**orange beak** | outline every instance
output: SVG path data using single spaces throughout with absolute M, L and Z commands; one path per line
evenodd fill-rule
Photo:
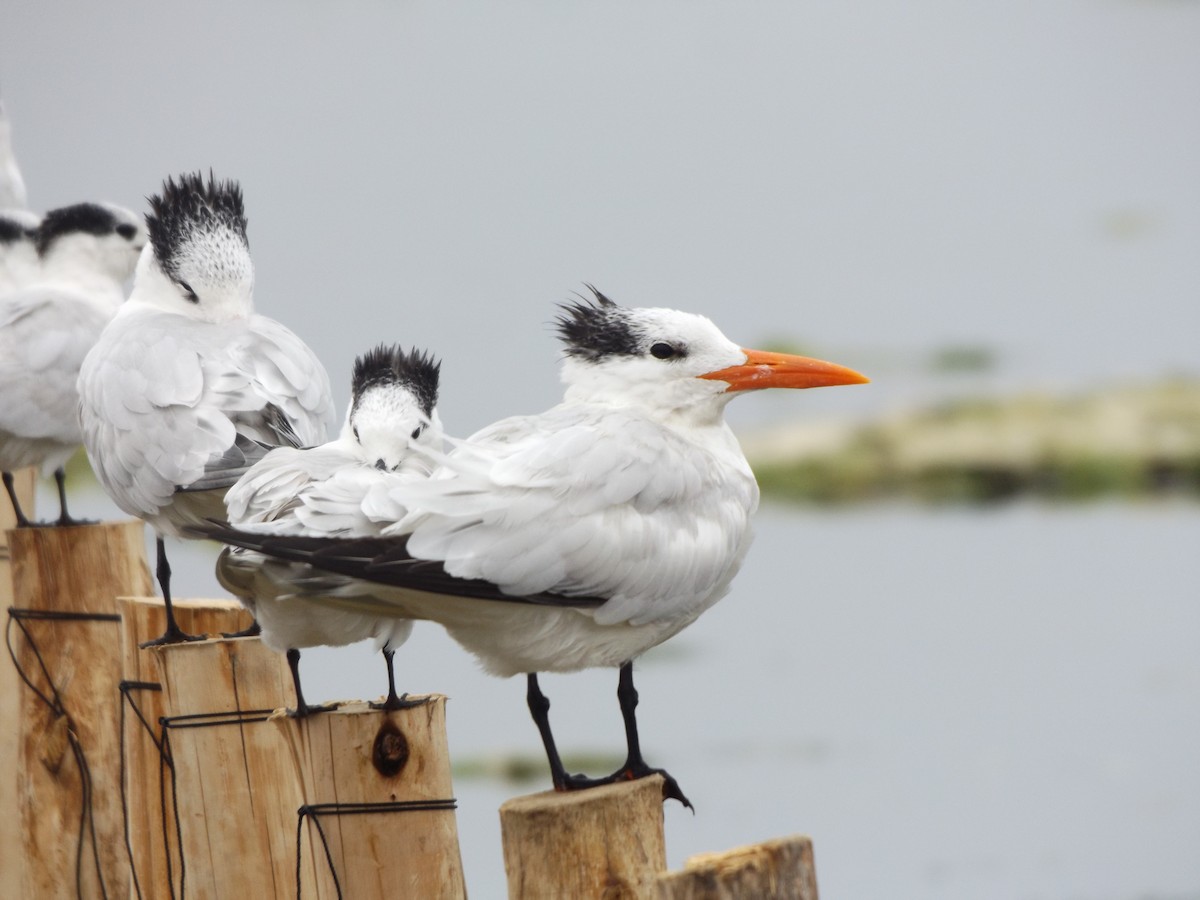
M 856 371 L 832 363 L 796 355 L 744 349 L 748 360 L 743 364 L 734 366 L 697 376 L 701 378 L 728 382 L 728 392 L 772 388 L 804 388 L 867 383 L 871 380 Z

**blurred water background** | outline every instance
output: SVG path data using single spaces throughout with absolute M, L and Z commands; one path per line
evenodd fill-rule
M 870 387 L 739 399 L 729 417 L 750 439 L 766 425 L 862 421 L 954 397 L 1090 389 L 1200 373 L 1200 3 L 1165 0 L 1001 4 L 502 4 L 259 2 L 86 4 L 10 2 L 0 14 L 0 84 L 34 209 L 99 198 L 141 209 L 166 175 L 201 168 L 241 180 L 246 192 L 261 311 L 287 322 L 318 351 L 344 401 L 352 357 L 379 340 L 425 345 L 443 357 L 442 416 L 453 434 L 557 401 L 552 305 L 591 282 L 620 302 L 703 311 L 740 343 L 798 346 L 872 374 Z M 821 891 L 831 898 L 1200 898 L 1200 506 L 1188 495 L 1062 504 L 1027 498 L 983 506 L 766 504 L 757 543 L 729 598 L 638 665 L 644 742 L 650 761 L 670 767 L 698 808 L 666 807 L 669 861 L 801 830 L 814 836 Z M 419 626 L 397 661 L 406 688 L 447 692 L 464 860 L 473 898 L 504 897 L 497 805 L 547 784 L 520 680 L 490 680 L 435 628 Z M 575 753 L 619 756 L 623 744 L 612 672 L 546 678 L 560 742 Z M 304 654 L 312 699 L 372 696 L 383 691 L 383 662 L 358 647 Z M 173 549 L 179 595 L 213 596 L 212 551 L 197 545 Z M 933 363 L 951 350 L 987 364 L 951 373 Z M 75 511 L 111 517 L 115 509 L 98 495 L 80 496 Z M 531 780 L 508 777 L 530 760 Z

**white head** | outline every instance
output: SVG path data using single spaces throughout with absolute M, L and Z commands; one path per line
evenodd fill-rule
M 119 286 L 132 274 L 140 253 L 148 240 L 146 230 L 137 214 L 125 208 L 111 204 L 87 202 L 59 208 L 46 213 L 38 226 L 37 246 L 43 278 L 50 280 L 70 279 L 85 284 L 100 282 Z
M 37 248 L 37 235 L 40 217 L 32 212 L 16 209 L 0 210 L 0 294 L 19 289 L 37 280 L 40 270 Z
M 726 404 L 740 391 L 777 387 L 801 388 L 867 382 L 865 376 L 833 364 L 804 357 L 743 349 L 725 337 L 708 318 L 667 308 L 623 308 L 593 289 L 594 300 L 565 305 L 556 326 L 567 349 L 561 377 L 567 386 L 566 401 L 639 408 L 660 421 L 676 420 L 693 425 L 709 425 L 719 420 Z
M 422 448 L 436 451 L 441 449 L 442 431 L 436 409 L 440 363 L 415 348 L 406 354 L 399 346 L 381 345 L 356 359 L 352 379 L 352 399 L 342 437 L 353 442 L 364 461 L 388 471 L 414 467 L 429 469 L 429 458 L 413 449 Z
M 151 211 L 146 217 L 150 242 L 138 265 L 132 301 L 148 303 L 188 317 L 216 322 L 245 317 L 253 312 L 254 271 L 246 234 L 246 222 L 241 189 L 235 181 L 217 181 L 211 173 L 207 182 L 197 173 L 167 179 L 160 194 L 150 198 Z

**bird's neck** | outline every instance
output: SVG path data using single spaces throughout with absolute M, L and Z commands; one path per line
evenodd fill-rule
M 120 303 L 124 296 L 122 285 L 96 253 L 89 252 L 86 248 L 76 246 L 53 251 L 41 260 L 41 281 L 66 284 L 83 292 Z

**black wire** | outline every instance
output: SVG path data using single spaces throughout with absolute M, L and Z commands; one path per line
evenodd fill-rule
M 186 886 L 186 861 L 178 799 L 177 779 L 170 746 L 170 730 L 247 724 L 266 721 L 275 710 L 249 710 L 243 711 L 204 713 L 159 717 L 162 733 L 160 748 L 160 799 L 163 811 L 163 828 L 164 846 L 169 848 L 165 796 L 165 769 L 170 771 L 171 798 L 175 824 L 180 867 L 179 898 L 183 900 Z M 174 883 L 169 849 L 167 854 L 168 882 Z M 172 899 L 176 895 L 172 887 Z
M 161 685 L 155 682 L 122 680 L 117 687 L 124 701 L 120 705 L 120 779 L 122 812 L 124 827 L 124 837 L 134 889 L 138 900 L 142 900 L 143 896 L 131 841 L 128 803 L 126 753 L 126 704 L 132 709 L 157 750 L 161 760 L 162 746 L 152 728 L 141 710 L 134 701 L 132 695 L 133 690 L 161 691 Z
M 176 728 L 190 728 L 213 727 L 225 725 L 239 725 L 266 721 L 275 710 L 248 710 L 240 711 L 189 714 L 170 717 L 164 716 L 159 718 L 159 722 L 165 729 Z
M 338 900 L 342 900 L 343 894 L 327 837 L 319 819 L 319 815 L 355 815 L 400 812 L 429 811 L 454 811 L 457 807 L 456 798 L 438 800 L 407 801 L 310 804 L 299 807 L 297 814 L 297 836 L 296 895 L 299 900 L 302 889 L 302 832 L 304 819 L 309 817 L 317 829 L 337 894 Z
M 120 615 L 9 608 L 5 634 L 6 646 L 20 679 L 50 709 L 54 720 L 65 716 L 68 742 L 79 772 L 81 800 L 79 828 L 77 836 L 75 869 L 77 897 L 83 898 L 83 854 L 86 831 L 90 828 L 91 836 L 90 840 L 101 898 L 107 900 L 108 896 L 100 859 L 100 851 L 94 816 L 94 791 L 90 766 L 71 717 L 67 711 L 61 695 L 50 674 L 44 657 L 25 624 L 25 620 L 92 622 L 120 622 Z M 49 688 L 49 693 L 38 688 L 21 665 L 12 642 L 12 627 L 14 623 L 20 629 Z

